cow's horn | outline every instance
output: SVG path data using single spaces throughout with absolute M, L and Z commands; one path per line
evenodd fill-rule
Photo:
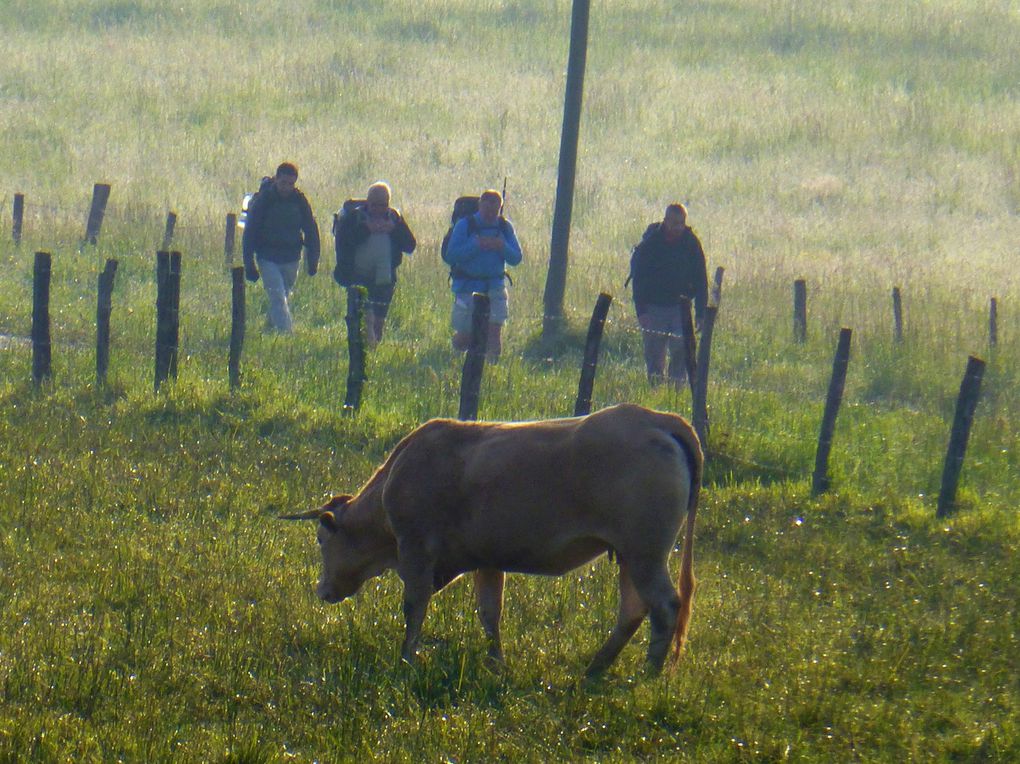
M 280 515 L 278 519 L 289 520 L 318 520 L 322 512 L 322 508 L 314 508 L 303 512 L 292 514 Z

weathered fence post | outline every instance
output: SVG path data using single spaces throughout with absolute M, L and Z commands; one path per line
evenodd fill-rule
M 806 341 L 807 326 L 807 316 L 806 312 L 807 298 L 806 281 L 803 279 L 797 279 L 794 283 L 794 305 L 793 326 L 794 340 L 798 343 L 802 343 Z
M 156 284 L 157 288 L 156 303 L 155 373 L 154 378 L 154 388 L 157 393 L 161 384 L 167 380 L 169 371 L 168 305 L 169 301 L 168 288 L 170 265 L 170 252 L 160 250 L 156 254 Z
M 477 420 L 481 382 L 487 351 L 490 302 L 487 294 L 473 293 L 472 334 L 470 344 L 465 356 L 460 391 L 460 404 L 458 418 L 467 421 Z
M 998 332 L 997 329 L 997 298 L 992 297 L 990 301 L 989 316 L 989 344 L 992 349 L 997 347 Z
M 944 518 L 954 512 L 956 493 L 969 438 L 970 430 L 979 396 L 985 365 L 985 361 L 970 355 L 961 385 L 943 471 L 940 491 L 937 507 L 937 518 Z
M 106 385 L 110 351 L 110 325 L 112 309 L 112 292 L 118 263 L 117 259 L 107 259 L 103 270 L 98 277 L 97 304 L 96 377 L 97 387 Z
M 165 228 L 161 249 L 164 250 L 169 250 L 173 239 L 177 218 L 177 214 L 172 211 L 168 211 L 166 219 Z
M 707 398 L 708 376 L 712 337 L 718 309 L 717 304 L 711 304 L 706 307 L 702 320 L 701 333 L 701 342 L 699 347 L 696 368 L 696 382 L 693 389 L 692 406 L 692 416 L 693 424 L 706 453 L 710 427 L 707 409 Z
M 903 341 L 903 327 L 902 304 L 900 288 L 898 286 L 893 288 L 892 295 L 894 319 L 894 341 L 898 343 Z
M 367 290 L 362 286 L 354 286 L 346 288 L 347 300 L 347 307 L 345 319 L 348 335 L 349 366 L 347 380 L 347 389 L 343 409 L 344 413 L 351 414 L 359 408 L 364 380 L 366 379 L 365 366 L 365 347 L 364 308 L 367 301 Z
M 591 413 L 592 394 L 597 365 L 601 339 L 603 335 L 606 318 L 613 298 L 610 294 L 600 293 L 597 299 L 590 321 L 584 352 L 578 391 L 574 411 L 574 416 L 582 416 Z
M 15 245 L 20 245 L 22 237 L 24 210 L 24 194 L 20 193 L 16 193 L 13 200 L 12 221 L 12 238 Z
M 228 365 L 229 385 L 231 390 L 237 389 L 240 385 L 240 361 L 244 341 L 246 317 L 246 303 L 244 267 L 237 267 L 231 269 L 232 285 L 232 318 Z
M 85 235 L 79 250 L 83 249 L 86 244 L 96 245 L 100 233 L 111 188 L 109 184 L 96 183 L 94 186 L 92 199 L 86 224 Z
M 812 481 L 812 493 L 816 496 L 828 490 L 830 483 L 828 475 L 828 464 L 834 433 L 836 420 L 843 395 L 850 353 L 851 329 L 841 328 L 830 383 L 824 411 L 816 456 L 815 468 Z
M 690 298 L 680 297 L 680 313 L 684 354 L 683 362 L 690 389 L 693 397 L 695 384 L 697 355 L 697 341 L 695 337 L 694 323 L 692 317 L 692 304 Z M 677 376 L 675 366 L 677 360 L 671 355 L 669 363 L 668 376 L 672 379 Z
M 178 369 L 180 322 L 180 294 L 182 257 L 180 251 L 171 251 L 170 256 L 170 264 L 167 287 L 169 296 L 168 315 L 169 364 L 168 369 L 170 376 L 176 381 L 178 377 Z
M 236 234 L 237 226 L 237 217 L 235 213 L 228 213 L 226 217 L 224 247 L 225 264 L 227 268 L 233 267 L 233 262 L 235 251 Z
M 709 302 L 717 307 L 721 302 L 721 294 L 724 272 L 724 267 L 717 267 L 714 276 L 713 284 L 711 288 Z
M 33 272 L 33 304 L 31 334 L 32 346 L 32 374 L 34 383 L 38 385 L 51 377 L 51 346 L 49 305 L 51 274 L 51 253 L 39 251 L 35 253 Z

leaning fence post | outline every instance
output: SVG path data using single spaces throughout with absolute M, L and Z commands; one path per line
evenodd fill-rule
M 39 251 L 35 253 L 33 273 L 33 304 L 31 334 L 32 344 L 32 374 L 34 383 L 38 385 L 44 380 L 51 378 L 51 344 L 49 307 L 51 272 L 51 253 Z
M 166 219 L 164 234 L 161 249 L 168 250 L 172 244 L 177 218 L 177 214 L 173 211 L 168 211 Z
M 232 317 L 228 365 L 229 385 L 231 390 L 237 389 L 240 385 L 240 360 L 244 342 L 246 315 L 246 303 L 244 267 L 236 267 L 231 270 L 232 282 Z
M 167 308 L 168 327 L 167 331 L 169 356 L 168 369 L 170 376 L 176 381 L 178 377 L 178 369 L 180 322 L 180 301 L 181 269 L 182 257 L 180 251 L 171 251 L 170 256 L 170 266 L 167 286 L 169 301 Z
M 97 183 L 94 186 L 92 199 L 86 224 L 85 235 L 80 247 L 79 252 L 87 244 L 96 245 L 110 194 L 111 187 L 109 184 Z
M 156 254 L 156 284 L 157 288 L 156 303 L 155 373 L 154 378 L 154 388 L 157 393 L 161 384 L 167 380 L 169 372 L 169 342 L 167 324 L 168 305 L 169 299 L 167 284 L 169 280 L 170 262 L 170 252 L 160 250 Z
M 893 288 L 892 295 L 894 319 L 894 341 L 898 343 L 903 341 L 903 327 L 902 302 L 900 289 L 898 286 Z
M 97 311 L 96 378 L 97 386 L 105 386 L 109 364 L 110 344 L 110 324 L 112 309 L 112 292 L 118 263 L 117 259 L 107 259 L 104 270 L 100 274 L 98 280 Z
M 345 320 L 348 334 L 349 363 L 346 395 L 343 407 L 344 414 L 352 414 L 360 406 L 363 384 L 367 377 L 365 371 L 365 350 L 364 307 L 367 300 L 367 289 L 362 286 L 353 286 L 346 289 L 347 299 L 347 308 Z
M 989 344 L 992 349 L 997 347 L 998 332 L 997 329 L 997 298 L 992 297 L 990 301 L 989 314 Z
M 467 421 L 477 420 L 481 382 L 487 351 L 490 308 L 490 301 L 487 294 L 473 293 L 472 331 L 470 344 L 466 353 L 463 367 L 460 394 L 459 419 Z
M 961 385 L 943 471 L 940 491 L 937 507 L 937 518 L 944 518 L 956 510 L 955 497 L 969 438 L 970 430 L 979 396 L 985 365 L 985 361 L 970 355 Z
M 794 338 L 797 343 L 802 343 L 806 341 L 807 323 L 806 310 L 807 298 L 806 281 L 803 279 L 797 279 L 794 283 L 794 313 L 793 320 Z
M 830 383 L 824 411 L 816 456 L 815 468 L 812 481 L 812 493 L 816 496 L 828 490 L 830 483 L 828 475 L 828 462 L 832 444 L 836 421 L 844 390 L 849 359 L 852 330 L 848 328 L 841 328 Z
M 710 294 L 710 303 L 716 306 L 719 306 L 721 299 L 721 294 L 724 272 L 724 267 L 717 267 L 716 271 L 715 271 L 713 283 Z
M 688 383 L 693 397 L 696 375 L 696 362 L 697 344 L 692 316 L 692 307 L 691 300 L 686 297 L 680 297 L 680 315 L 683 349 L 683 360 Z M 671 355 L 669 363 L 668 375 L 671 380 L 679 376 L 675 367 L 678 360 Z
M 237 217 L 235 213 L 227 213 L 226 218 L 224 244 L 225 267 L 232 268 L 234 258 L 237 224 Z
M 13 200 L 12 221 L 12 238 L 15 245 L 20 245 L 22 237 L 24 210 L 24 194 L 20 193 L 16 193 Z
M 696 368 L 696 382 L 693 389 L 692 404 L 692 416 L 693 424 L 706 453 L 710 428 L 707 410 L 707 395 L 709 363 L 714 325 L 718 310 L 717 305 L 711 304 L 705 308 L 702 320 L 701 333 L 701 342 L 699 346 Z
M 574 416 L 582 416 L 591 413 L 592 394 L 598 359 L 600 344 L 603 334 L 606 319 L 613 297 L 606 293 L 599 293 L 590 321 L 584 352 L 578 391 L 574 411 Z

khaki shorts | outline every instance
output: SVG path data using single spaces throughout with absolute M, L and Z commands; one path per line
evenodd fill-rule
M 473 301 L 470 293 L 455 294 L 451 319 L 451 324 L 454 331 L 469 333 L 472 328 Z M 495 324 L 504 324 L 508 317 L 508 294 L 505 285 L 488 291 L 490 303 L 489 322 Z

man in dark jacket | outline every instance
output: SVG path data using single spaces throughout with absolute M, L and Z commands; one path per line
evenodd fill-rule
M 410 255 L 416 247 L 416 239 L 399 211 L 390 207 L 391 189 L 387 183 L 380 181 L 371 185 L 363 203 L 345 204 L 334 224 L 336 259 L 334 279 L 342 288 L 357 285 L 367 287 L 370 309 L 366 315 L 366 341 L 373 347 L 381 340 L 386 316 L 394 294 L 397 267 L 401 264 L 404 254 Z
M 277 168 L 275 176 L 263 184 L 248 208 L 242 243 L 244 266 L 247 279 L 255 283 L 261 276 L 269 302 L 268 323 L 272 330 L 288 333 L 292 331 L 292 319 L 288 300 L 298 275 L 302 246 L 305 251 L 306 270 L 309 276 L 314 276 L 317 271 L 320 254 L 319 230 L 307 198 L 296 186 L 298 175 L 296 165 L 284 163 Z
M 707 276 L 704 252 L 697 236 L 687 224 L 687 209 L 679 203 L 668 205 L 662 222 L 650 225 L 634 250 L 631 261 L 631 274 L 636 312 L 642 332 L 644 355 L 649 380 L 654 386 L 664 379 L 667 348 L 670 355 L 669 380 L 679 387 L 685 380 L 685 344 L 683 340 L 680 304 L 682 296 L 694 301 L 696 321 L 699 325 L 707 302 Z

